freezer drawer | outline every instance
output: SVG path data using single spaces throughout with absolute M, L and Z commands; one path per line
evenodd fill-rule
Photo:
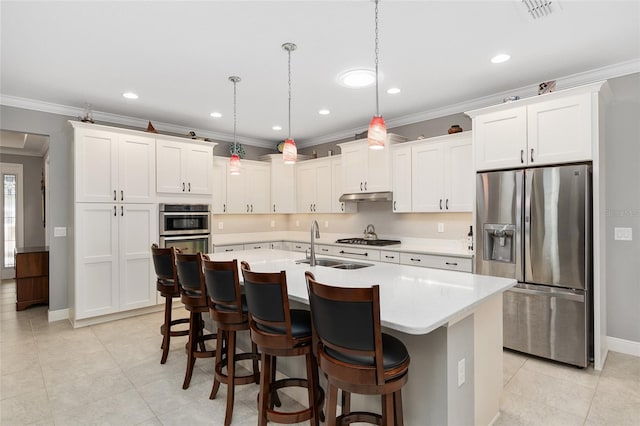
M 542 357 L 582 367 L 588 366 L 589 330 L 588 292 L 562 289 L 537 285 L 519 284 L 504 293 L 503 318 L 504 347 Z

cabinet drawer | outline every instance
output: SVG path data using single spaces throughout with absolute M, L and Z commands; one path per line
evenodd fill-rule
M 400 263 L 400 253 L 398 252 L 386 251 L 381 251 L 380 254 L 380 261 L 390 263 Z
M 238 251 L 242 251 L 245 249 L 243 244 L 237 244 L 235 245 L 226 245 L 214 246 L 214 253 L 223 252 Z
M 300 252 L 304 252 L 308 250 L 310 250 L 311 245 L 308 243 L 302 243 L 295 242 L 291 243 L 291 251 Z
M 252 250 L 265 249 L 270 248 L 270 243 L 254 243 L 252 244 L 244 244 L 244 250 Z
M 472 259 L 443 256 L 409 253 L 400 253 L 400 263 L 404 265 L 408 265 L 425 267 L 460 271 L 465 272 L 472 272 Z
M 335 247 L 333 254 L 336 256 L 376 261 L 380 261 L 380 250 L 375 250 L 358 248 L 344 247 Z

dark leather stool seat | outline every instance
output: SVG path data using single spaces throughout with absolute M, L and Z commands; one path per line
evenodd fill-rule
M 408 380 L 408 369 L 410 357 L 405 345 L 397 338 L 381 332 L 380 313 L 379 286 L 375 285 L 369 288 L 349 288 L 325 285 L 317 282 L 311 272 L 306 272 L 307 283 L 311 312 L 316 353 L 320 370 L 325 373 L 328 383 L 327 425 L 358 423 L 365 422 L 381 425 L 403 426 L 402 400 L 401 389 Z M 382 395 L 382 414 L 366 412 L 351 412 L 350 401 L 350 393 L 370 395 Z M 337 416 L 337 390 L 342 389 L 342 414 Z
M 217 334 L 204 334 L 204 324 L 201 314 L 209 311 L 207 292 L 202 274 L 201 263 L 198 259 L 203 255 L 197 254 L 177 254 L 176 258 L 177 272 L 181 288 L 181 300 L 185 307 L 190 312 L 189 325 L 189 339 L 187 345 L 187 367 L 183 384 L 183 389 L 188 389 L 197 357 L 198 358 L 210 358 L 215 356 L 215 350 L 207 350 L 204 342 L 217 338 Z
M 246 302 L 246 297 L 242 294 L 240 286 L 237 260 L 227 261 L 215 261 L 205 260 L 203 256 L 198 257 L 209 299 L 209 310 L 212 320 L 216 322 L 218 338 L 217 338 L 214 382 L 210 397 L 210 399 L 215 399 L 221 383 L 227 384 L 227 402 L 224 425 L 228 426 L 232 419 L 235 393 L 235 385 L 241 385 L 259 382 L 259 371 L 258 362 L 260 358 L 255 343 L 252 343 L 252 352 L 236 354 L 236 333 L 240 331 L 249 330 L 248 308 Z M 253 360 L 253 372 L 246 375 L 236 375 L 236 362 L 243 360 Z
M 311 318 L 308 311 L 290 309 L 289 304 L 285 272 L 273 273 L 262 273 L 252 272 L 247 262 L 242 262 L 242 272 L 244 280 L 244 287 L 250 314 L 250 328 L 251 338 L 261 353 L 261 365 L 260 390 L 258 399 L 259 417 L 258 425 L 266 426 L 268 421 L 287 424 L 298 423 L 309 420 L 312 425 L 318 425 L 322 416 L 321 412 L 324 400 L 324 391 L 319 387 L 317 363 L 312 351 L 312 337 Z M 293 412 L 275 411 L 277 390 L 289 386 L 306 387 L 308 397 L 308 408 Z M 298 378 L 289 378 L 275 381 L 276 358 L 280 356 L 305 356 L 307 375 L 306 379 Z
M 160 248 L 154 243 L 151 248 L 154 265 L 157 278 L 157 290 L 165 299 L 164 322 L 161 326 L 160 330 L 163 337 L 161 347 L 162 351 L 161 364 L 165 364 L 169 353 L 171 337 L 188 335 L 189 330 L 173 330 L 172 327 L 181 324 L 185 324 L 190 321 L 186 318 L 172 320 L 172 299 L 180 297 L 180 288 L 177 274 L 175 257 L 177 250 L 172 247 L 168 248 Z

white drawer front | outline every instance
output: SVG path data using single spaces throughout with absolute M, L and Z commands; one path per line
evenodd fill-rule
M 400 263 L 406 265 L 453 270 L 465 272 L 472 272 L 472 259 L 443 256 L 409 253 L 400 253 Z
M 382 250 L 380 253 L 380 261 L 384 262 L 393 263 L 400 263 L 400 253 L 398 252 L 386 251 Z
M 270 243 L 254 243 L 252 244 L 244 244 L 244 250 L 252 250 L 265 249 L 270 248 Z
M 304 251 L 310 250 L 311 245 L 308 243 L 304 243 L 292 242 L 291 245 L 291 251 L 302 252 L 306 252 Z
M 215 253 L 222 252 L 239 251 L 243 251 L 245 249 L 243 244 L 238 244 L 236 245 L 224 245 L 216 246 L 214 247 L 214 251 Z
M 335 253 L 335 247 L 327 245 L 324 245 L 316 244 L 316 255 L 334 255 Z
M 344 247 L 334 247 L 334 255 L 336 256 L 352 258 L 364 260 L 379 261 L 380 259 L 380 250 L 365 249 L 359 248 Z

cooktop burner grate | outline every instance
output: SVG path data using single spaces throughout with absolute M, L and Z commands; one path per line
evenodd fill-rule
M 386 240 L 382 239 L 370 240 L 362 238 L 346 238 L 344 239 L 340 239 L 336 240 L 336 243 L 344 244 L 365 245 L 378 246 L 397 245 L 402 243 L 398 240 Z

